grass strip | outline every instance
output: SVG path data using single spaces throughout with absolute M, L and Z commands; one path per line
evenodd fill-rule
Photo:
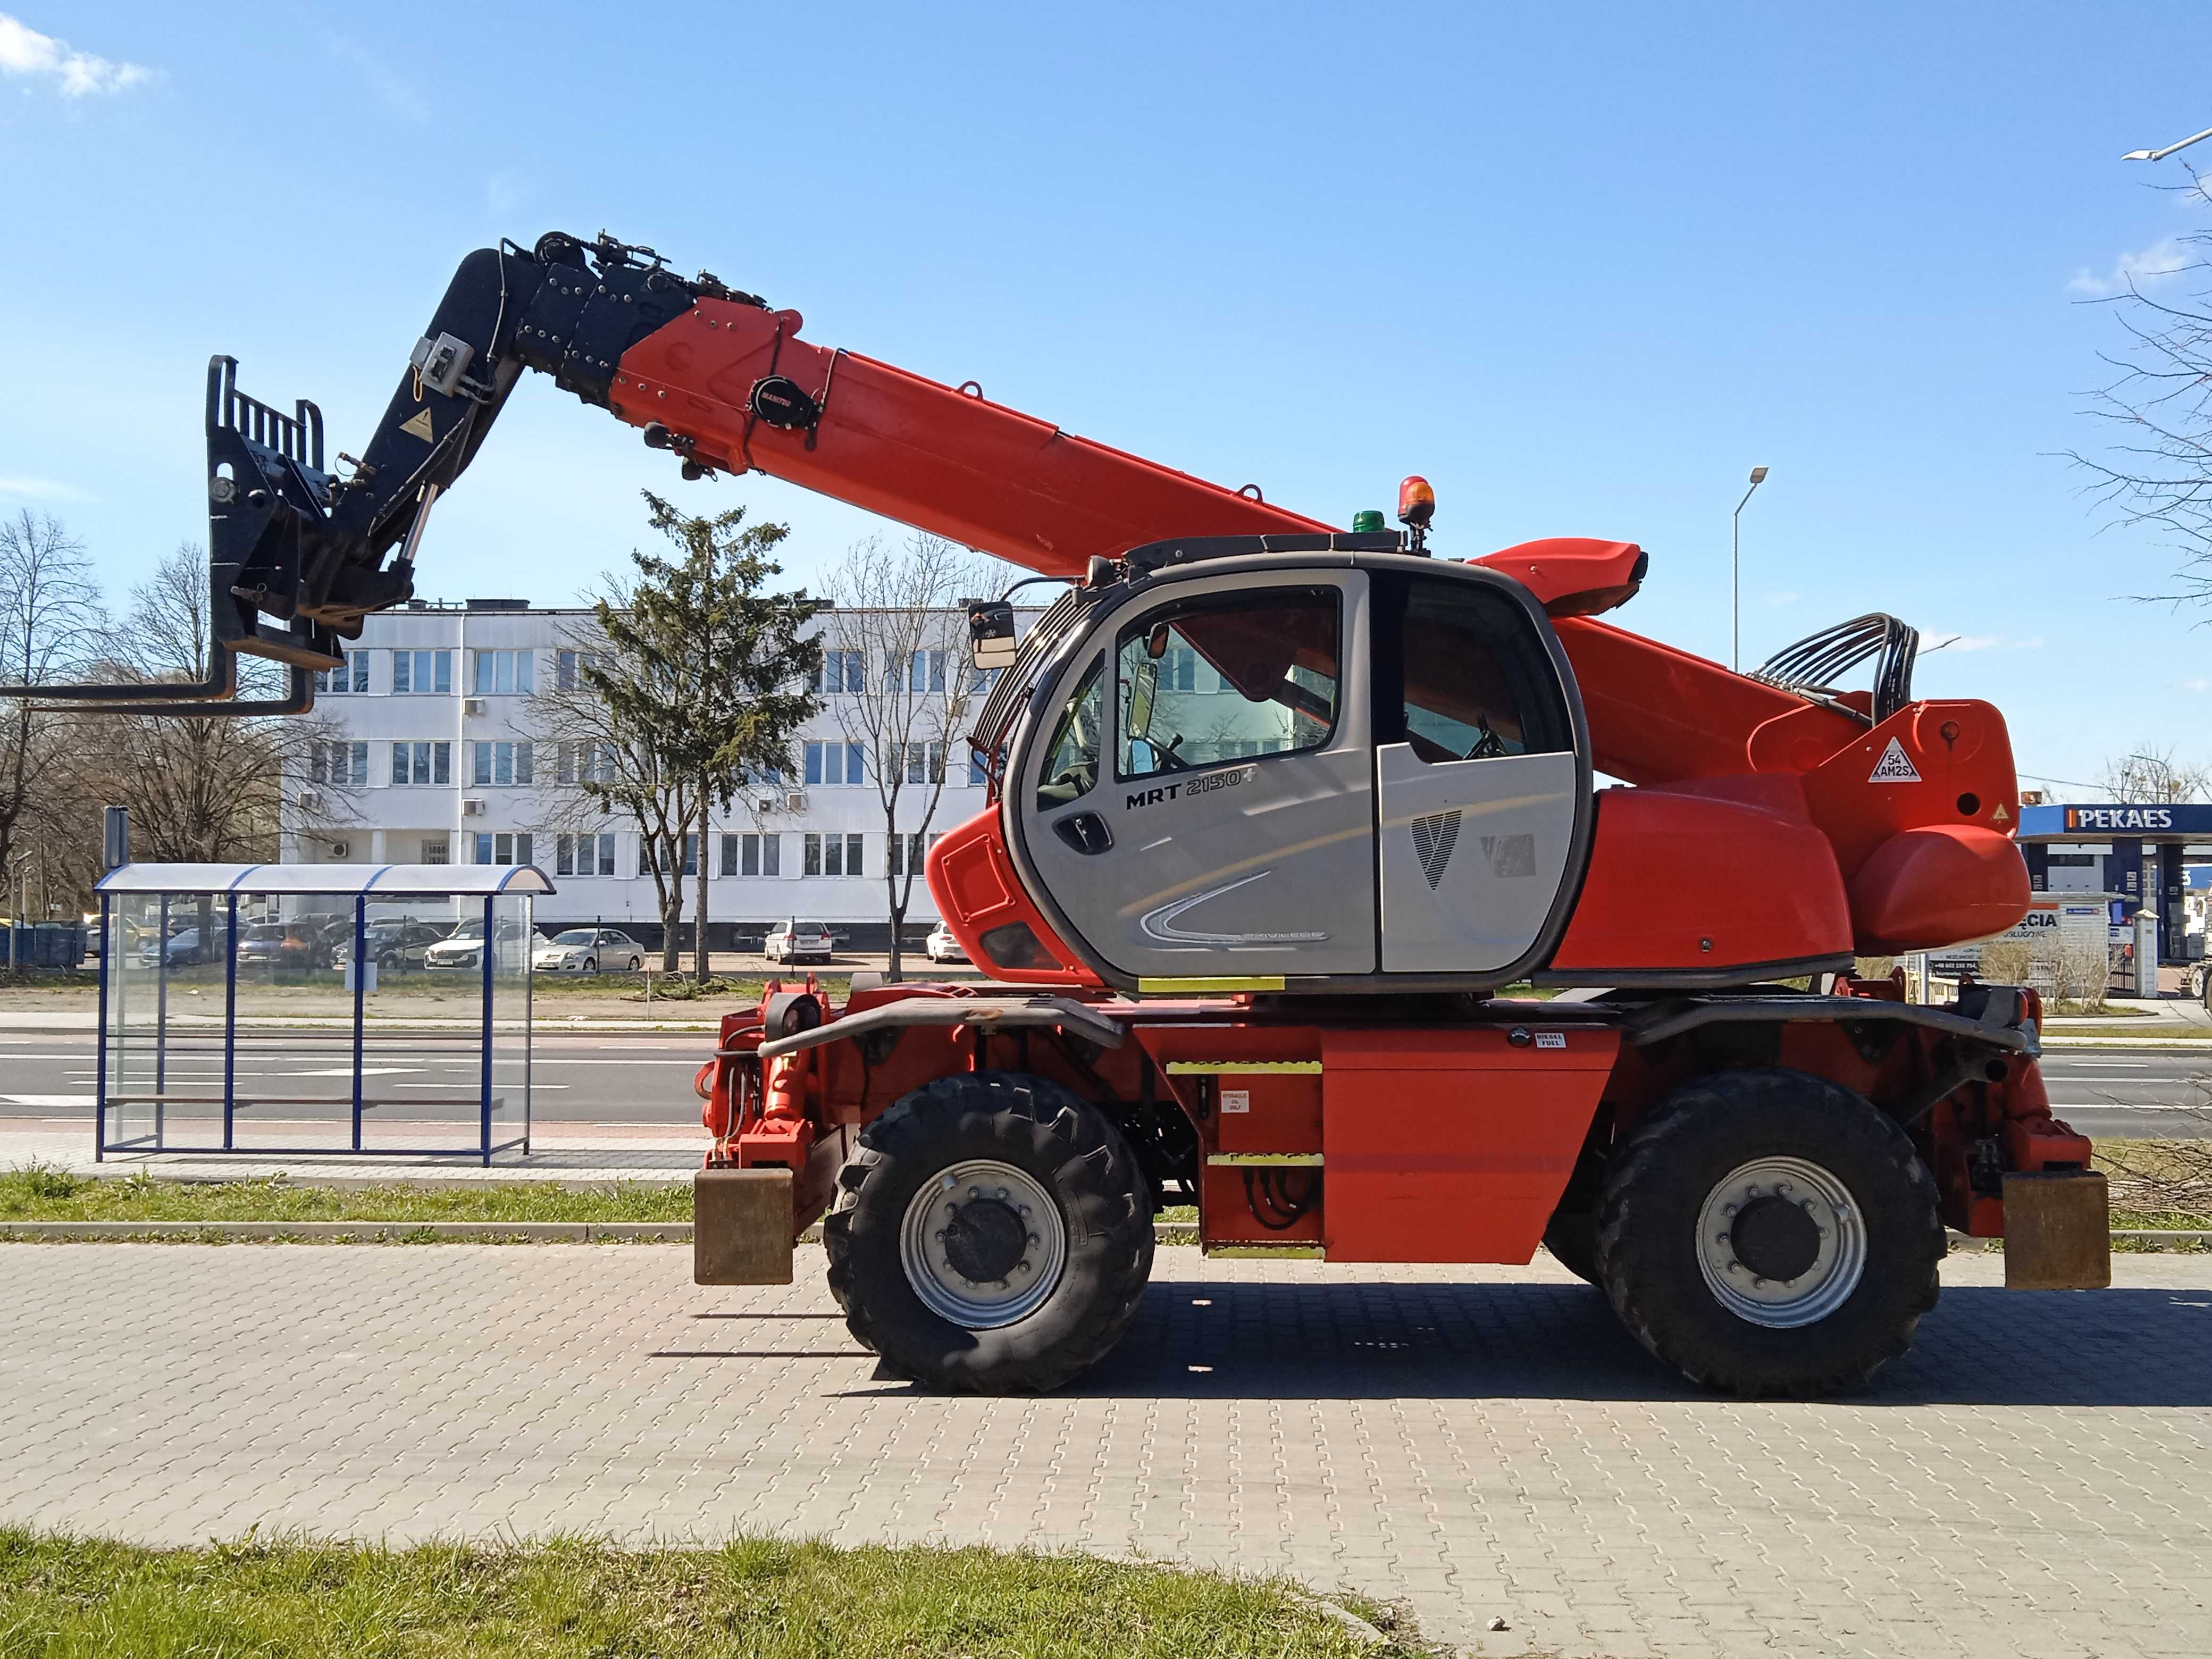
M 407 1183 L 346 1188 L 296 1183 L 282 1178 L 219 1183 L 159 1181 L 140 1173 L 121 1180 L 90 1179 L 51 1166 L 34 1164 L 0 1174 L 0 1224 L 10 1220 L 235 1221 L 338 1221 L 403 1224 L 442 1221 L 536 1222 L 664 1222 L 691 1219 L 690 1188 L 625 1182 L 578 1189 L 541 1182 Z
M 487 1547 L 434 1544 L 407 1548 L 255 1538 L 193 1549 L 155 1550 L 94 1540 L 0 1528 L 0 1653 L 38 1659 L 198 1655 L 374 1659 L 574 1659 L 902 1656 L 902 1659 L 1086 1659 L 1086 1656 L 1301 1659 L 1424 1651 L 1418 1646 L 1364 1647 L 1288 1583 L 1073 1556 L 935 1547 L 836 1548 L 823 1544 L 747 1536 L 718 1549 L 623 1549 L 583 1538 Z

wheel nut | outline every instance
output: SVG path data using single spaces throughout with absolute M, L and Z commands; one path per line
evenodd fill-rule
M 1041 1239 L 1038 1234 L 1033 1232 L 1027 1235 L 1027 1242 L 1033 1246 L 1041 1243 Z
M 1018 1263 L 1018 1270 L 1024 1273 L 1032 1272 L 1032 1264 L 1025 1258 Z
M 1739 1261 L 1732 1260 L 1727 1263 L 1727 1271 L 1730 1273 L 1738 1273 L 1743 1271 L 1742 1264 Z
M 1006 1200 L 1009 1195 L 1008 1189 L 1002 1186 L 995 1189 L 995 1197 L 1000 1200 Z
M 1737 1213 L 1739 1206 L 1732 1203 L 1724 1206 L 1723 1214 L 1727 1215 L 1733 1215 Z
M 981 1195 L 980 1188 L 969 1187 L 968 1195 L 972 1200 L 980 1198 Z

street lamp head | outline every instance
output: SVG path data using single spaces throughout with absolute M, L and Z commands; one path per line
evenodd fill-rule
M 2154 159 L 2154 152 L 2149 149 L 2138 149 L 2126 154 L 2120 159 L 2127 161 L 2148 161 Z
M 1755 465 L 1751 471 L 1749 479 L 1750 483 L 1754 486 L 1763 483 L 1768 475 L 1769 468 L 1765 465 Z

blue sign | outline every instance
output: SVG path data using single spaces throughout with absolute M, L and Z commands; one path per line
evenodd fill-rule
M 2158 841 L 2212 840 L 2212 804 L 2195 803 L 2161 805 L 2094 803 L 2022 806 L 2017 838 L 2024 842 L 2095 842 L 2136 838 Z

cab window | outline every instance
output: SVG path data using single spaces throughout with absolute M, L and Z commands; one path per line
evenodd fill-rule
M 1267 589 L 1237 596 L 1195 598 L 1155 610 L 1121 632 L 1116 642 L 1116 696 L 1120 718 L 1116 775 L 1122 781 L 1320 748 L 1330 739 L 1340 708 L 1340 595 L 1334 587 Z
M 1395 611 L 1395 662 L 1400 683 L 1397 696 L 1381 696 L 1378 741 L 1405 740 L 1420 759 L 1433 763 L 1572 750 L 1572 728 L 1556 672 L 1532 621 L 1510 599 L 1482 585 L 1423 578 L 1403 580 L 1397 592 L 1378 595 L 1386 618 Z M 1398 715 L 1396 733 L 1388 732 L 1391 712 Z
M 1046 811 L 1073 802 L 1089 792 L 1097 781 L 1100 760 L 1102 686 L 1103 658 L 1094 660 L 1064 706 L 1050 744 L 1037 792 L 1036 810 Z

